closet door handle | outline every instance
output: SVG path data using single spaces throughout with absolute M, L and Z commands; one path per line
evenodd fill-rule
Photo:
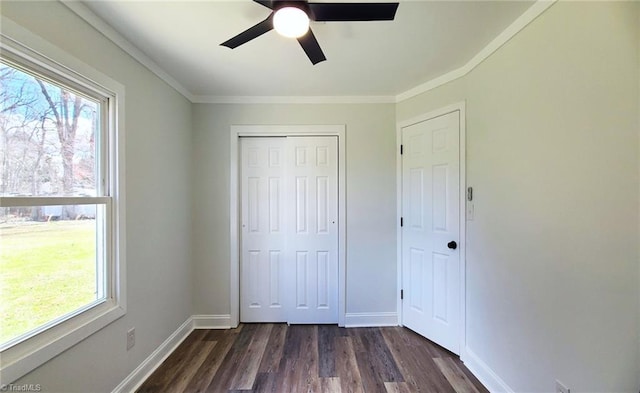
M 450 241 L 447 245 L 448 248 L 454 250 L 457 248 L 457 243 L 454 241 Z

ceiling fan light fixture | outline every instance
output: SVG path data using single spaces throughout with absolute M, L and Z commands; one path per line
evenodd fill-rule
M 295 7 L 283 7 L 276 11 L 273 17 L 273 25 L 275 30 L 282 36 L 290 38 L 298 38 L 306 34 L 309 29 L 309 17 L 302 9 Z

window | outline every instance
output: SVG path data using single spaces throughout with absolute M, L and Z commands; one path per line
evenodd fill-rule
M 116 114 L 123 98 L 123 88 L 99 74 L 101 84 L 82 76 L 14 42 L 3 41 L 0 56 L 0 316 L 0 340 L 2 383 L 11 382 L 124 314 L 123 194 L 122 189 L 123 162 L 120 158 L 122 142 Z

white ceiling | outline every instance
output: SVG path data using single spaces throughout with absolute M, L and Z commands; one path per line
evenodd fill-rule
M 219 44 L 266 18 L 271 10 L 251 1 L 123 1 L 87 0 L 83 3 L 96 15 L 148 57 L 193 96 L 395 96 L 465 65 L 532 5 L 532 1 L 401 1 L 394 21 L 376 22 L 342 22 L 312 23 L 312 28 L 327 58 L 325 62 L 312 65 L 297 41 L 279 36 L 274 30 L 233 50 Z

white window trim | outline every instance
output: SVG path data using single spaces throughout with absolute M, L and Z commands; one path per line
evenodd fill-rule
M 109 165 L 104 172 L 109 176 L 110 196 L 104 199 L 98 197 L 91 203 L 104 202 L 108 214 L 111 218 L 111 230 L 108 230 L 106 242 L 110 256 L 111 292 L 105 301 L 81 309 L 72 317 L 22 342 L 4 350 L 0 355 L 0 385 L 11 383 L 123 316 L 126 312 L 126 289 L 125 176 L 125 160 L 124 123 L 125 93 L 124 86 L 25 29 L 3 16 L 0 22 L 2 29 L 0 33 L 0 51 L 18 57 L 81 85 L 98 89 L 110 97 L 109 121 L 107 154 L 110 154 Z M 33 204 L 46 204 L 55 203 L 54 198 L 32 198 Z M 60 198 L 59 201 L 70 202 L 89 203 L 85 198 Z M 9 198 L 2 198 L 2 204 L 10 204 Z

